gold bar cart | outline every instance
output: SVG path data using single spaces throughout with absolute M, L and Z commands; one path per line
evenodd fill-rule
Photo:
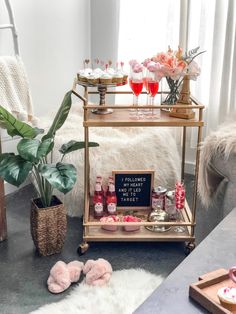
M 76 91 L 78 83 L 75 79 L 72 90 L 73 94 L 80 98 L 83 102 L 84 114 L 84 120 L 83 124 L 84 128 L 85 154 L 84 163 L 84 198 L 83 233 L 83 241 L 80 245 L 78 250 L 79 254 L 85 253 L 89 247 L 89 242 L 102 241 L 158 241 L 165 242 L 176 241 L 185 242 L 185 254 L 191 253 L 195 246 L 195 238 L 194 233 L 196 213 L 198 174 L 200 151 L 199 145 L 202 137 L 203 117 L 203 112 L 204 106 L 198 102 L 195 98 L 191 97 L 193 105 L 182 105 L 177 107 L 182 109 L 194 109 L 196 113 L 196 117 L 188 120 L 174 117 L 170 117 L 167 111 L 161 111 L 161 116 L 156 119 L 148 120 L 131 120 L 129 117 L 129 109 L 141 108 L 130 105 L 106 105 L 104 94 L 100 100 L 100 105 L 95 105 L 89 104 L 88 98 L 89 94 L 99 94 L 99 91 L 89 90 L 94 85 L 80 84 L 84 86 L 84 92 L 83 96 Z M 184 180 L 184 171 L 187 127 L 195 127 L 198 129 L 197 144 L 195 159 L 196 164 L 195 169 L 195 178 L 191 210 L 186 200 L 184 209 L 182 213 L 182 222 L 170 221 L 172 222 L 150 222 L 146 221 L 130 223 L 131 222 L 121 222 L 107 223 L 111 225 L 123 226 L 132 224 L 140 226 L 139 232 L 126 232 L 119 228 L 115 233 L 101 229 L 102 223 L 93 218 L 90 199 L 89 182 L 90 175 L 89 171 L 90 167 L 89 160 L 89 149 L 88 145 L 89 139 L 89 127 L 178 127 L 182 128 L 182 152 L 181 175 L 181 179 Z M 161 233 L 151 232 L 144 227 L 148 226 L 156 226 L 154 225 L 171 226 L 185 226 L 185 231 L 181 233 L 177 233 L 171 230 Z M 169 109 L 173 106 L 165 105 L 147 106 L 141 107 L 148 109 Z M 132 94 L 132 92 L 126 91 L 106 91 L 107 94 Z M 98 111 L 100 111 L 100 114 L 93 114 Z M 103 114 L 103 110 L 104 112 L 113 114 Z

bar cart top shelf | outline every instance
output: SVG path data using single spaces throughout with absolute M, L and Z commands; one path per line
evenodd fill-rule
M 84 126 L 93 127 L 120 127 L 143 126 L 164 126 L 162 127 L 171 126 L 175 127 L 184 126 L 203 126 L 203 121 L 198 119 L 197 117 L 189 120 L 172 117 L 169 116 L 168 112 L 162 111 L 161 112 L 160 116 L 154 119 L 149 119 L 131 120 L 129 116 L 129 108 L 133 108 L 130 106 L 104 106 L 113 109 L 113 113 L 108 115 L 96 115 L 91 112 L 91 109 L 97 108 L 100 106 L 89 105 L 84 108 L 87 109 L 87 116 L 84 122 Z
M 187 105 L 175 106 L 175 108 L 190 108 L 194 109 L 196 113 L 195 118 L 189 119 L 183 119 L 174 117 L 170 117 L 168 111 L 161 110 L 161 114 L 157 118 L 149 119 L 131 120 L 129 114 L 129 109 L 138 108 L 171 109 L 173 105 L 142 106 L 136 107 L 131 104 L 121 105 L 117 104 L 109 105 L 105 103 L 105 94 L 124 95 L 132 94 L 132 91 L 120 91 L 114 90 L 108 91 L 107 87 L 120 87 L 115 84 L 107 84 L 109 85 L 100 84 L 94 85 L 76 80 L 75 79 L 73 86 L 72 92 L 84 102 L 84 108 L 85 112 L 83 125 L 86 127 L 127 127 L 138 126 L 143 127 L 159 126 L 168 127 L 166 126 L 175 127 L 190 126 L 196 127 L 203 126 L 204 124 L 201 114 L 204 107 L 200 102 L 193 97 L 191 97 L 192 105 Z M 100 104 L 90 104 L 87 97 L 91 94 L 100 94 Z M 76 92 L 76 85 L 84 86 L 85 91 L 84 98 Z M 106 88 L 103 92 L 103 96 L 101 96 L 101 91 L 94 91 L 94 87 Z M 102 111 L 106 112 L 111 114 L 103 114 Z M 102 114 L 94 114 L 99 112 Z M 163 92 L 159 92 L 160 95 Z

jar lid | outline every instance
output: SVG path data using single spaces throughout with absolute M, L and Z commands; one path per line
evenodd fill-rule
M 159 186 L 155 188 L 154 187 L 153 192 L 156 193 L 158 195 L 165 194 L 167 191 L 167 189 L 163 187 Z

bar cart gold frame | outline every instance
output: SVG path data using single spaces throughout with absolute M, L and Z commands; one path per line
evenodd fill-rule
M 89 94 L 99 94 L 99 91 L 92 91 L 88 89 L 91 85 L 83 84 L 84 90 L 84 96 L 80 95 L 76 90 L 78 83 L 76 78 L 71 92 L 78 97 L 83 103 L 84 115 L 83 119 L 85 148 L 84 153 L 84 204 L 83 227 L 83 240 L 78 249 L 79 254 L 85 253 L 89 247 L 88 242 L 113 241 L 136 241 L 185 242 L 185 254 L 191 253 L 195 246 L 195 239 L 194 232 L 195 226 L 198 177 L 199 170 L 200 144 L 202 136 L 203 118 L 203 112 L 204 106 L 197 101 L 194 97 L 191 97 L 193 105 L 181 105 L 177 108 L 191 108 L 195 110 L 197 117 L 190 119 L 182 119 L 174 117 L 170 117 L 167 111 L 161 111 L 161 115 L 158 119 L 144 120 L 133 120 L 129 119 L 129 109 L 137 109 L 141 107 L 131 105 L 108 105 L 103 101 L 102 105 L 90 105 L 88 99 Z M 106 224 L 119 226 L 116 232 L 105 231 L 100 227 L 105 224 L 94 219 L 90 210 L 90 198 L 89 177 L 90 179 L 89 149 L 88 145 L 89 139 L 89 127 L 182 127 L 182 151 L 181 174 L 181 179 L 184 179 L 187 127 L 198 127 L 197 145 L 195 157 L 195 177 L 191 211 L 187 201 L 185 201 L 185 206 L 182 212 L 183 220 L 182 222 L 171 221 L 167 222 L 150 222 L 146 221 L 130 223 L 131 222 L 120 222 L 108 223 Z M 186 231 L 182 233 L 178 233 L 171 230 L 161 233 L 152 232 L 146 229 L 145 226 L 158 226 L 186 226 Z M 128 225 L 139 225 L 141 230 L 133 232 L 125 232 L 121 227 Z M 149 109 L 170 109 L 174 106 L 166 105 L 159 105 L 157 106 L 145 106 L 141 108 Z M 102 110 L 113 109 L 113 114 L 95 114 L 91 112 L 94 110 Z M 132 91 L 106 91 L 107 94 L 132 94 Z

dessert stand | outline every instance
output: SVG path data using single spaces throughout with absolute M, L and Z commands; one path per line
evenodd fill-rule
M 113 112 L 113 109 L 109 108 L 104 108 L 105 104 L 105 98 L 108 88 L 109 87 L 113 87 L 122 86 L 127 84 L 127 82 L 119 83 L 112 83 L 106 84 L 98 83 L 94 84 L 87 82 L 85 82 L 78 80 L 77 83 L 78 84 L 86 88 L 86 89 L 89 87 L 97 87 L 98 92 L 100 97 L 99 106 L 101 106 L 100 108 L 92 109 L 91 112 L 95 114 L 105 115 Z

